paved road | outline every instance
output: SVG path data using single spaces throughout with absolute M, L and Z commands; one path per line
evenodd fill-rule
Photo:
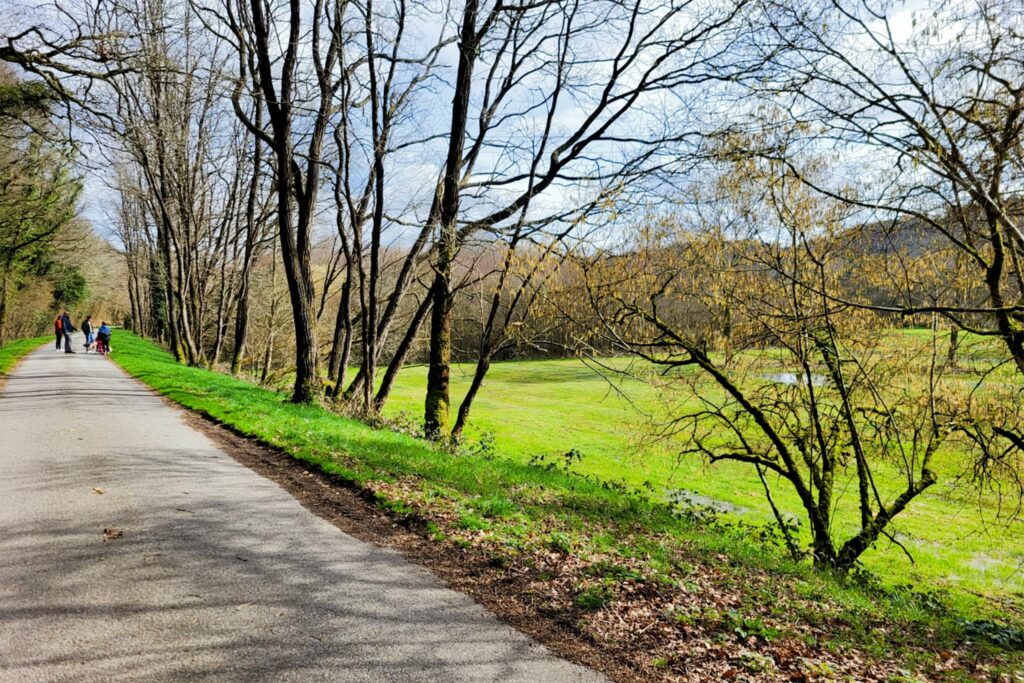
M 194 680 L 243 681 L 602 681 L 597 674 L 559 659 L 394 552 L 362 543 L 308 512 L 280 487 L 245 468 L 184 422 L 180 415 L 101 356 L 58 353 L 50 345 L 31 354 L 11 375 L 0 395 L 0 681 L 133 681 Z M 122 529 L 123 537 L 104 541 L 104 528 Z

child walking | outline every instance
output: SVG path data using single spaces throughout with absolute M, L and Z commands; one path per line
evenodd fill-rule
M 110 352 L 111 329 L 104 320 L 98 330 L 96 342 L 96 349 L 99 354 L 104 355 Z

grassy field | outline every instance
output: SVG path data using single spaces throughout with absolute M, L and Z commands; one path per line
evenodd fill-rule
M 47 341 L 51 341 L 51 337 L 39 337 L 35 338 L 21 339 L 12 341 L 0 347 L 0 382 L 5 374 L 24 356 L 37 348 Z
M 575 449 L 582 455 L 573 470 L 640 489 L 652 487 L 656 497 L 681 488 L 696 494 L 697 499 L 718 504 L 739 518 L 768 523 L 772 518 L 758 477 L 750 467 L 737 463 L 720 463 L 711 468 L 694 456 L 680 458 L 674 445 L 650 440 L 652 420 L 665 411 L 657 391 L 644 382 L 598 371 L 575 359 L 495 363 L 474 406 L 467 437 L 479 439 L 484 433 L 493 439 L 495 452 L 521 464 L 539 455 L 554 456 Z M 948 589 L 956 600 L 970 605 L 980 593 L 1009 606 L 1024 604 L 1024 523 L 997 519 L 995 501 L 956 489 L 952 482 L 959 454 L 947 451 L 939 467 L 940 481 L 900 515 L 894 525 L 898 539 L 912 554 L 913 560 L 888 539 L 879 543 L 862 558 L 866 566 L 886 582 L 924 584 Z M 410 367 L 403 370 L 386 412 L 389 417 L 415 419 L 421 414 L 426 367 Z M 845 515 L 836 522 L 847 533 L 855 527 L 855 488 L 846 481 L 836 487 L 846 492 Z M 459 365 L 452 368 L 453 399 L 459 399 L 468 385 L 473 366 Z M 795 496 L 781 483 L 774 487 L 780 505 L 800 519 L 803 515 Z M 927 342 L 927 331 L 900 332 L 898 344 Z M 902 483 L 894 473 L 880 470 L 881 479 L 893 493 Z M 987 351 L 982 345 L 964 347 L 965 362 Z M 719 389 L 710 383 L 701 390 L 713 395 Z

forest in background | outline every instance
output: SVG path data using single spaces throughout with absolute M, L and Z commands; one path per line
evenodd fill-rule
M 0 342 L 50 333 L 58 310 L 65 308 L 73 310 L 77 319 L 92 312 L 116 320 L 124 317 L 127 300 L 120 293 L 124 264 L 119 252 L 93 230 L 91 225 L 79 215 L 81 176 L 72 146 L 63 134 L 53 114 L 58 97 L 38 81 L 18 76 L 10 66 L 0 64 Z

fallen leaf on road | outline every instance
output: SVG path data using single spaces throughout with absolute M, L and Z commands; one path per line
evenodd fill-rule
M 104 542 L 120 538 L 123 536 L 123 531 L 115 527 L 103 528 L 103 538 Z
M 105 493 L 105 491 L 101 488 L 95 487 L 91 490 L 94 494 L 101 495 Z

